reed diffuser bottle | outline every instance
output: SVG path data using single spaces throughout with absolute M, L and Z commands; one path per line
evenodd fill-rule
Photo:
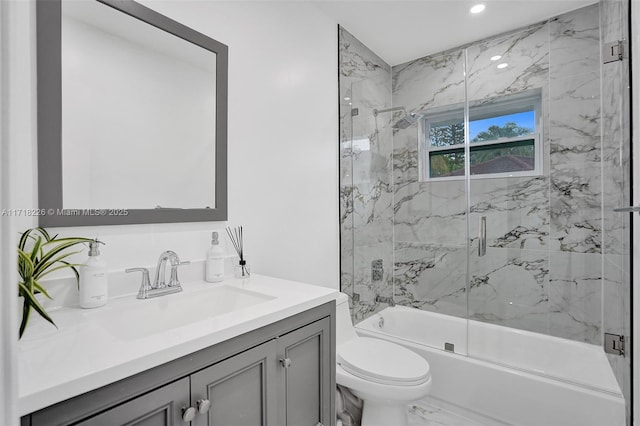
M 229 237 L 238 255 L 239 259 L 238 263 L 234 269 L 234 275 L 236 278 L 247 279 L 250 277 L 250 268 L 244 257 L 243 242 L 243 230 L 242 226 L 240 226 L 235 228 L 227 227 L 226 230 Z

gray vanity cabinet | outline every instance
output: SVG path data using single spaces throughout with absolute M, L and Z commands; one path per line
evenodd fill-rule
M 22 425 L 42 426 L 65 425 L 102 426 L 133 425 L 138 426 L 190 425 L 195 426 L 335 426 L 335 303 L 330 302 L 317 307 L 114 383 L 43 409 L 22 418 Z M 183 410 L 189 408 L 194 413 L 190 419 L 183 421 Z
M 189 378 L 184 378 L 104 412 L 77 424 L 84 426 L 125 425 L 136 426 L 167 426 L 178 425 L 182 423 L 181 415 L 183 407 L 189 407 Z

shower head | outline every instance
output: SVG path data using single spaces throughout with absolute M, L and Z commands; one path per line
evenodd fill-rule
M 406 114 L 392 126 L 395 129 L 405 129 L 409 127 L 419 121 L 419 120 L 422 116 L 421 114 L 411 113 L 410 114 Z
M 411 113 L 406 113 L 406 108 L 402 106 L 398 106 L 379 110 L 374 108 L 373 113 L 375 118 L 381 113 L 400 111 L 404 111 L 404 115 L 394 124 L 393 124 L 392 128 L 397 129 L 405 129 L 414 124 L 423 116 L 421 114 Z

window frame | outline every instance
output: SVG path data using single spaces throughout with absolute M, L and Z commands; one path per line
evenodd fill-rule
M 534 148 L 534 166 L 533 170 L 494 173 L 476 174 L 469 175 L 471 179 L 480 179 L 514 177 L 539 176 L 543 174 L 542 111 L 542 100 L 541 91 L 535 90 L 504 97 L 494 98 L 481 102 L 477 102 L 469 106 L 469 120 L 474 121 L 503 115 L 519 113 L 534 110 L 534 132 L 529 134 L 508 138 L 499 138 L 491 141 L 475 142 L 469 141 L 469 153 L 478 147 L 494 146 L 498 148 L 516 142 L 521 142 L 533 140 Z M 460 176 L 452 176 L 430 177 L 430 161 L 432 153 L 465 152 L 466 134 L 463 143 L 445 146 L 431 146 L 429 134 L 433 123 L 441 123 L 448 120 L 459 122 L 460 117 L 464 117 L 464 104 L 456 104 L 423 112 L 423 117 L 419 123 L 419 136 L 418 157 L 419 177 L 421 182 L 456 180 L 465 180 L 466 173 Z

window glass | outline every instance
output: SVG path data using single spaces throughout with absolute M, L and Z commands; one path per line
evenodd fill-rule
M 431 178 L 439 177 L 458 176 L 464 176 L 464 149 L 457 149 L 450 151 L 442 151 L 432 152 L 429 159 L 430 165 L 429 169 Z
M 532 106 L 531 110 L 517 113 L 499 115 L 487 118 L 479 119 L 470 121 L 469 126 L 470 140 L 472 143 L 492 140 L 496 140 L 500 138 L 510 138 L 533 134 L 535 127 L 535 112 Z
M 431 122 L 429 125 L 429 139 L 431 147 L 439 147 L 464 144 L 464 119 L 462 115 L 457 117 L 446 120 L 442 120 Z
M 481 105 L 473 105 L 469 107 L 470 175 L 489 175 L 493 177 L 503 174 L 533 175 L 541 172 L 541 159 L 537 157 L 541 154 L 539 120 L 541 96 L 539 92 L 527 96 L 520 94 L 493 99 Z M 465 149 L 464 108 L 459 105 L 447 110 L 425 114 L 423 121 L 423 142 L 421 148 L 422 180 L 461 176 L 465 176 Z
M 487 174 L 530 171 L 535 169 L 535 140 L 529 140 L 500 144 L 488 145 L 477 147 L 472 147 L 470 152 L 471 174 Z

